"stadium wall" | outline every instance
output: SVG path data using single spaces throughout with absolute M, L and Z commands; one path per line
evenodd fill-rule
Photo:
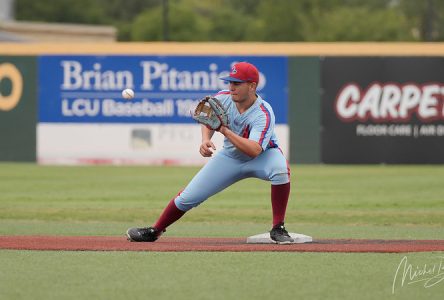
M 4 57 L 0 56 L 0 161 L 36 161 L 36 135 L 37 113 L 37 96 L 36 73 L 36 58 L 31 56 L 12 56 Z
M 115 69 L 127 59 L 146 57 L 171 60 L 182 57 L 189 61 L 198 61 L 210 57 L 221 62 L 219 69 L 224 68 L 223 63 L 240 59 L 261 61 L 286 59 L 287 68 L 276 68 L 277 74 L 285 83 L 283 87 L 277 83 L 270 86 L 267 94 L 278 89 L 278 95 L 270 98 L 284 98 L 284 103 L 272 103 L 278 109 L 284 107 L 287 113 L 279 113 L 279 118 L 283 119 L 278 129 L 285 153 L 292 163 L 443 163 L 436 153 L 443 150 L 442 105 L 443 76 L 441 71 L 444 51 L 444 43 L 220 43 L 126 43 L 104 44 L 15 44 L 3 43 L 0 48 L 0 67 L 11 62 L 24 76 L 21 100 L 16 108 L 6 110 L 0 108 L 0 161 L 33 161 L 38 160 L 42 163 L 173 163 L 199 164 L 204 162 L 191 159 L 199 139 L 199 127 L 191 123 L 178 121 L 178 116 L 150 124 L 146 119 L 141 122 L 115 122 L 98 118 L 90 122 L 79 122 L 69 118 L 54 120 L 54 99 L 61 99 L 62 91 L 67 96 L 73 96 L 53 85 L 62 74 L 47 74 L 51 69 L 44 62 L 45 58 L 64 57 L 65 61 L 78 56 L 92 60 L 92 66 L 107 59 L 116 65 Z M 384 113 L 393 118 L 381 120 L 378 115 L 368 118 L 381 100 L 380 94 L 367 101 L 367 108 L 361 108 L 365 117 L 343 120 L 333 108 L 343 87 L 355 84 L 355 91 L 362 91 L 374 86 L 375 81 L 385 87 L 397 82 L 398 92 L 415 85 L 420 94 L 415 107 L 396 112 L 396 97 L 386 93 Z M 0 77 L 0 103 L 6 103 L 13 86 L 10 75 Z M 166 149 L 173 149 L 166 156 L 160 144 L 152 146 L 152 137 L 165 138 Z M 398 126 L 395 131 L 410 131 L 410 137 L 381 135 L 394 129 L 390 125 Z M 399 156 L 399 150 L 411 147 L 416 150 Z M 367 77 L 358 84 L 352 80 L 367 73 Z M 64 112 L 73 113 L 69 98 Z M 376 65 L 380 66 L 370 74 L 364 69 Z M 105 96 L 119 97 L 118 88 Z M 419 74 L 414 68 L 423 64 L 429 67 L 420 69 Z M 429 74 L 430 66 L 434 69 L 431 76 L 421 77 L 421 74 Z M 356 103 L 350 98 L 345 106 Z M 355 68 L 363 60 L 368 64 Z M 267 75 L 270 79 L 273 72 L 272 66 Z M 425 118 L 417 113 L 418 109 L 425 113 Z M 399 120 L 402 113 L 410 118 Z M 424 146 L 435 151 L 423 152 Z M 401 140 L 403 147 L 395 149 Z M 38 154 L 51 154 L 45 158 Z M 365 102 L 362 97 L 355 101 Z M 82 160 L 77 156 L 83 152 Z M 431 160 L 424 157 L 436 157 Z M 153 152 L 146 151 L 150 147 Z M 177 143 L 182 149 L 176 148 Z

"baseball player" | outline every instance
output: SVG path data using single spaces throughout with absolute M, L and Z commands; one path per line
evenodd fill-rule
M 214 96 L 223 106 L 228 116 L 228 124 L 222 124 L 218 130 L 224 137 L 224 147 L 212 158 L 215 147 L 211 139 L 215 131 L 205 126 L 201 126 L 202 136 L 202 143 L 198 152 L 204 157 L 212 157 L 208 162 L 195 176 L 182 192 L 171 200 L 157 221 L 153 226 L 144 228 L 129 228 L 126 233 L 128 240 L 135 242 L 154 242 L 166 229 L 170 225 L 183 216 L 186 212 L 202 203 L 210 197 L 238 181 L 251 177 L 263 179 L 271 182 L 271 197 L 273 220 L 273 225 L 269 237 L 278 244 L 286 244 L 294 242 L 284 227 L 284 221 L 290 190 L 290 172 L 288 164 L 282 152 L 278 147 L 279 143 L 274 132 L 275 122 L 275 117 L 271 106 L 255 92 L 259 81 L 259 72 L 255 66 L 246 62 L 240 62 L 233 66 L 229 75 L 220 79 L 229 82 L 229 90 L 222 90 Z

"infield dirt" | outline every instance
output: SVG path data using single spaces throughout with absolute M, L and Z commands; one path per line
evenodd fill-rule
M 393 240 L 345 239 L 314 239 L 312 243 L 283 245 L 269 244 L 247 244 L 245 238 L 188 238 L 164 237 L 154 243 L 130 243 L 125 237 L 105 236 L 0 236 L 0 249 L 33 250 L 76 251 L 137 251 L 170 252 L 204 251 L 209 252 L 312 252 L 366 252 L 389 253 L 418 252 L 444 251 L 444 240 Z

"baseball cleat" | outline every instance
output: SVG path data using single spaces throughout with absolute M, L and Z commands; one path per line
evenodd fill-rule
M 270 232 L 270 237 L 272 240 L 278 244 L 290 244 L 294 243 L 294 239 L 290 237 L 290 236 L 284 226 L 284 223 L 279 223 L 272 228 Z
M 126 235 L 127 239 L 132 242 L 153 242 L 157 240 L 158 238 L 162 233 L 157 229 L 153 227 L 149 227 L 145 228 L 131 228 L 127 230 Z

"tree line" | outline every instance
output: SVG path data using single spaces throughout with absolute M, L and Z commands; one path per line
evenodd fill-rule
M 308 41 L 313 42 L 346 41 L 444 41 L 444 1 L 437 0 L 261 0 L 42 0 L 15 0 L 15 15 L 17 20 L 108 25 L 116 26 L 119 41 L 253 41 L 276 42 Z

